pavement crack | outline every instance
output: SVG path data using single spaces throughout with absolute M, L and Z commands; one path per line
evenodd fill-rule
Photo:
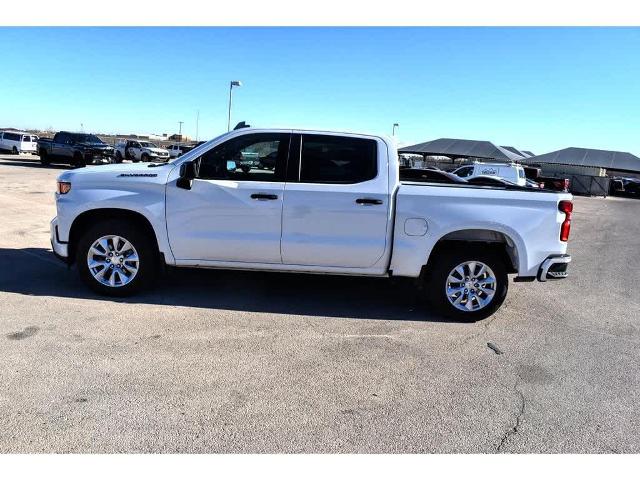
M 518 389 L 518 381 L 514 386 L 514 390 L 519 398 L 519 405 L 515 420 L 514 425 L 506 431 L 501 438 L 496 450 L 496 453 L 500 453 L 510 437 L 518 433 L 520 426 L 522 418 L 524 415 L 526 407 L 526 400 L 524 395 L 521 390 Z

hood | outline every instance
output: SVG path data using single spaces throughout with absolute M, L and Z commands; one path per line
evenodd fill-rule
M 143 147 L 143 150 L 145 150 L 156 153 L 168 153 L 168 150 L 162 148 L 154 147 Z
M 165 180 L 169 173 L 176 165 L 169 163 L 164 163 L 151 168 L 149 163 L 121 163 L 119 164 L 111 164 L 91 166 L 69 170 L 65 171 L 58 176 L 58 181 L 77 182 L 84 182 L 109 184 L 117 180 L 125 181 L 135 179 L 141 180 L 148 179 L 156 179 Z
M 77 144 L 77 145 L 85 147 L 96 148 L 113 148 L 113 147 L 103 142 L 82 142 Z

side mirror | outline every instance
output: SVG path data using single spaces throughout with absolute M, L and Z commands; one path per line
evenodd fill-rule
M 226 166 L 227 172 L 231 173 L 236 171 L 235 170 L 237 169 L 237 165 L 235 161 L 231 160 L 226 162 Z
M 183 163 L 180 167 L 180 176 L 177 181 L 176 184 L 177 187 L 185 189 L 190 190 L 192 186 L 192 180 L 196 178 L 196 167 L 194 162 L 190 161 Z

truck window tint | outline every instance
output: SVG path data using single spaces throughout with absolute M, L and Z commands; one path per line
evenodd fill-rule
M 254 181 L 283 181 L 286 161 L 288 153 L 290 135 L 285 133 L 260 133 L 240 136 L 223 143 L 204 153 L 200 158 L 198 178 L 207 179 L 220 179 Z M 230 168 L 230 162 L 234 162 L 236 169 Z
M 326 183 L 349 184 L 363 182 L 375 178 L 377 174 L 377 144 L 374 140 L 326 135 L 302 135 L 300 181 L 307 183 Z

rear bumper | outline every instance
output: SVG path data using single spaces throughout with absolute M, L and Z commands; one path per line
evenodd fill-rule
M 68 255 L 68 243 L 60 241 L 58 234 L 58 228 L 57 217 L 51 221 L 50 226 L 50 239 L 52 247 L 53 252 L 56 257 L 68 263 L 69 260 Z
M 544 282 L 551 280 L 558 280 L 566 278 L 568 275 L 568 265 L 571 261 L 571 256 L 566 254 L 562 255 L 556 255 L 548 257 L 541 265 L 537 277 L 538 281 Z

